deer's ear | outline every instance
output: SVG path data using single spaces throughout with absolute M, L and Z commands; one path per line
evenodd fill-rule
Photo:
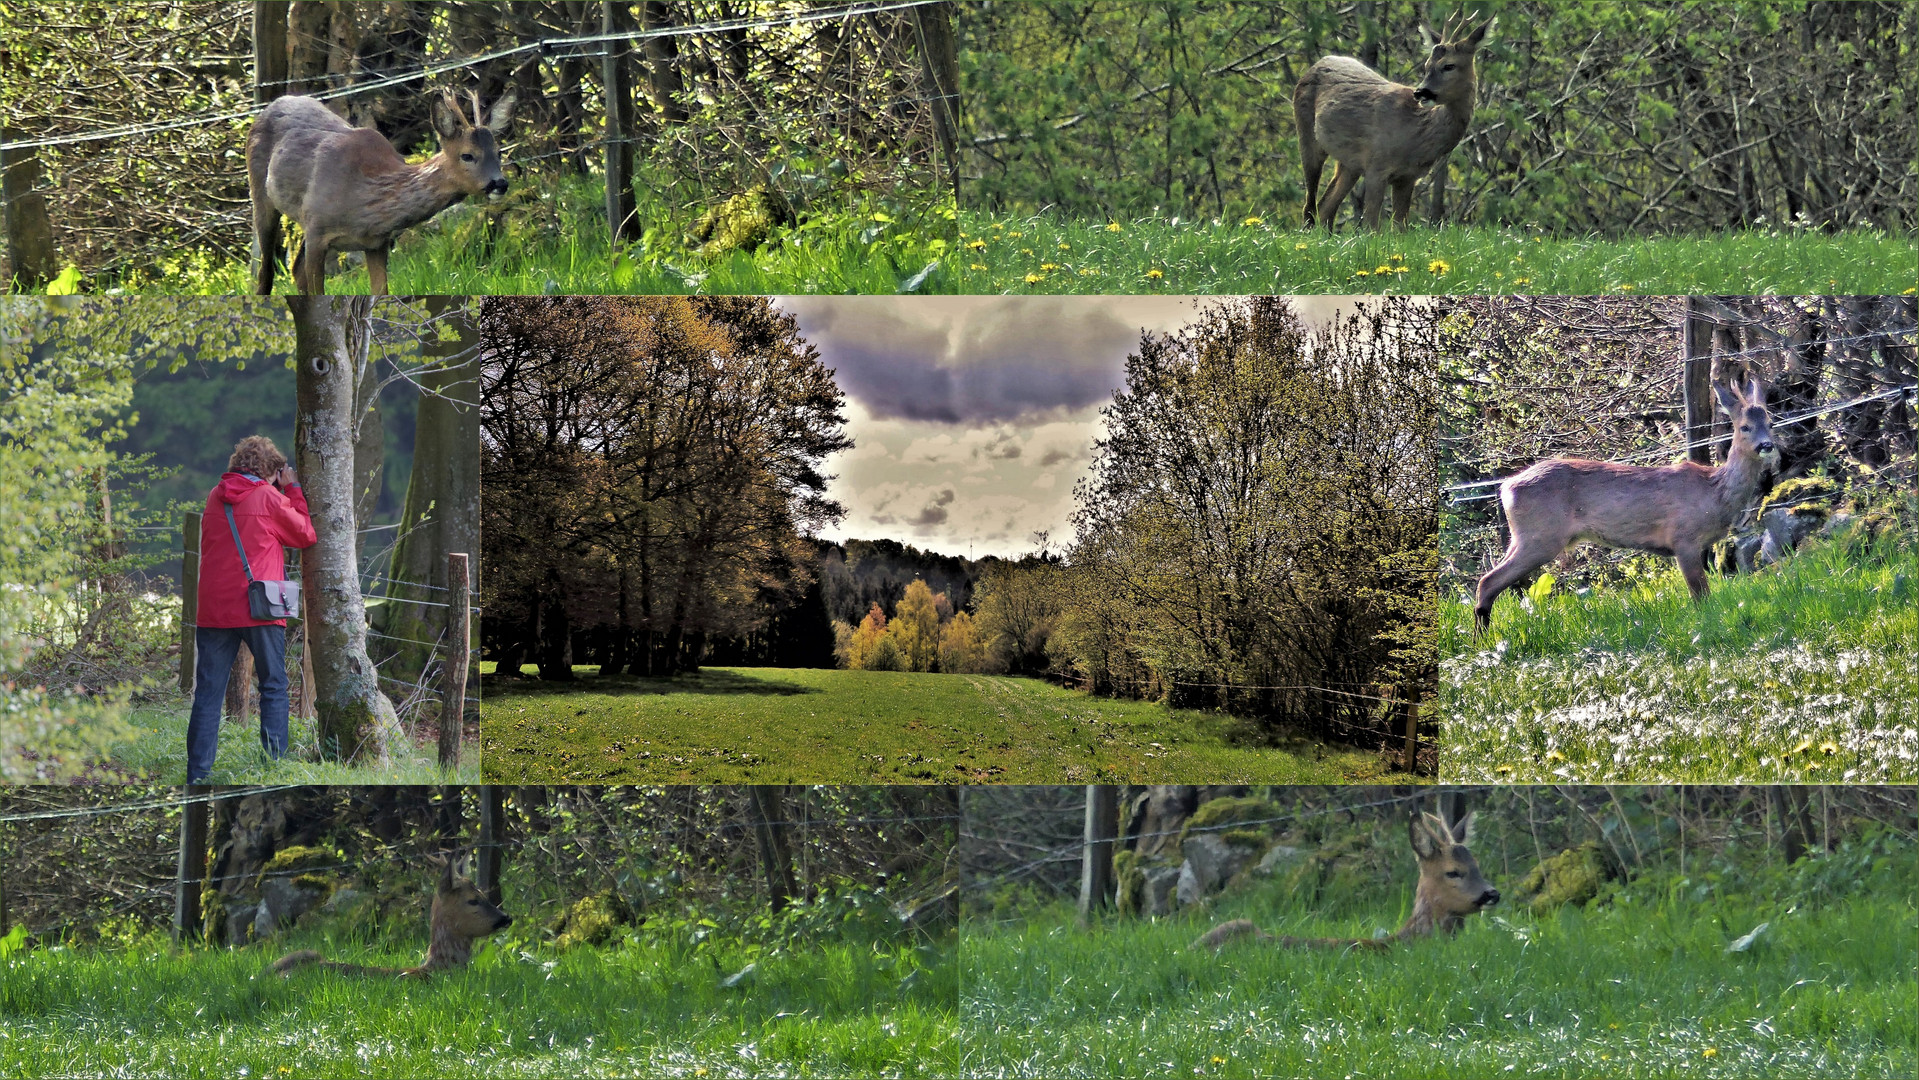
M 1479 26 L 1458 43 L 1461 48 L 1468 50 L 1474 50 L 1481 44 L 1496 22 L 1496 16 Z
M 488 113 L 485 122 L 485 127 L 496 135 L 502 134 L 511 122 L 513 111 L 517 101 L 515 92 L 509 91 L 497 101 Z
M 1452 826 L 1451 837 L 1454 844 L 1463 845 L 1467 843 L 1470 830 L 1476 812 L 1469 812 L 1459 821 Z
M 1428 813 L 1421 816 L 1409 818 L 1409 838 L 1416 856 L 1422 860 L 1434 858 L 1440 853 L 1440 838 L 1434 835 L 1429 820 L 1432 816 Z
M 1720 405 L 1729 417 L 1736 417 L 1742 407 L 1738 392 L 1734 389 L 1715 383 L 1714 388 L 1715 395 Z
M 1745 395 L 1747 403 L 1753 405 L 1764 405 L 1766 398 L 1766 388 L 1756 375 L 1749 376 Z
M 437 135 L 444 140 L 456 138 L 463 134 L 470 126 L 462 114 L 456 98 L 450 90 L 443 90 L 441 97 L 434 101 L 431 111 L 432 125 Z
M 1419 23 L 1418 27 L 1423 49 L 1429 52 L 1439 44 L 1439 40 L 1426 22 L 1422 19 Z
M 443 857 L 440 862 L 441 867 L 440 886 L 441 890 L 452 890 L 455 876 L 453 859 L 449 857 Z

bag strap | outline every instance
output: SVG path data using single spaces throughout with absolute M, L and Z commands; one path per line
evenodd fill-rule
M 225 504 L 225 513 L 233 534 L 234 541 L 249 584 L 253 584 L 254 578 L 251 572 L 249 561 L 239 534 L 232 509 L 230 504 Z

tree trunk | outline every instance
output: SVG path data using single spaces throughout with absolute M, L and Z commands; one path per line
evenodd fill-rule
M 688 118 L 686 108 L 680 99 L 683 89 L 679 65 L 677 39 L 671 36 L 657 36 L 643 39 L 641 48 L 647 65 L 649 98 L 667 125 L 682 123 Z M 674 25 L 671 6 L 663 0 L 645 0 L 642 6 L 642 30 L 653 30 L 669 28 Z
M 357 521 L 354 515 L 354 442 L 357 377 L 367 363 L 371 299 L 366 297 L 289 296 L 296 332 L 298 423 L 297 467 L 310 508 L 317 541 L 303 556 L 303 603 L 313 657 L 317 732 L 321 756 L 328 760 L 386 763 L 400 734 L 393 706 L 378 688 L 378 674 L 367 654 L 366 618 L 355 559 Z
M 757 785 L 749 787 L 755 818 L 753 825 L 768 887 L 770 910 L 775 913 L 781 911 L 798 892 L 792 874 L 792 860 L 783 817 L 781 790 L 778 786 Z
M 394 550 L 386 595 L 401 601 L 389 604 L 382 628 L 396 640 L 387 642 L 397 651 L 390 670 L 395 678 L 416 682 L 425 677 L 429 648 L 415 643 L 437 641 L 445 624 L 446 595 L 446 553 L 468 553 L 470 580 L 479 581 L 480 521 L 480 480 L 477 467 L 480 425 L 477 329 L 466 316 L 463 300 L 436 295 L 422 301 L 437 326 L 451 312 L 444 324 L 456 332 L 451 342 L 431 333 L 421 348 L 431 367 L 417 378 L 424 391 L 418 403 L 413 455 L 399 537 Z
M 8 253 L 14 287 L 29 293 L 36 291 L 57 276 L 57 259 L 44 191 L 44 174 L 38 158 L 38 147 L 0 151 L 0 196 L 4 201 Z M 29 131 L 11 126 L 0 127 L 0 143 L 29 137 Z

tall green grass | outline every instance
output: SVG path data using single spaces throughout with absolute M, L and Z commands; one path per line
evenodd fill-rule
M 1150 923 L 1108 919 L 1082 930 L 1063 904 L 1011 923 L 969 922 L 962 940 L 963 1075 L 977 1077 L 1221 1076 L 1899 1077 L 1919 1072 L 1919 993 L 1913 851 L 1909 841 L 1884 850 L 1849 849 L 1784 871 L 1694 864 L 1692 875 L 1651 874 L 1598 905 L 1537 915 L 1510 904 L 1470 918 L 1458 936 L 1406 942 L 1383 952 L 1235 944 L 1211 954 L 1187 946 L 1216 921 L 1242 916 L 1289 934 L 1366 937 L 1397 924 L 1410 905 L 1411 879 L 1326 904 L 1268 883 L 1230 894 L 1200 914 Z M 1763 923 L 1767 927 L 1741 952 L 1728 949 Z
M 1471 601 L 1463 597 L 1442 602 L 1442 778 L 1465 782 L 1785 782 L 1912 783 L 1919 770 L 1919 548 L 1889 535 L 1876 543 L 1818 542 L 1759 574 L 1713 578 L 1711 596 L 1696 607 L 1669 561 L 1656 573 L 1618 587 L 1564 592 L 1543 576 L 1527 596 L 1515 591 L 1498 599 L 1488 635 L 1475 637 Z
M 1409 782 L 1417 778 L 1390 772 L 1375 753 L 1299 738 L 1272 745 L 1242 745 L 1241 720 L 1196 710 L 1172 710 L 1155 703 L 1102 698 L 1025 678 L 841 670 L 714 667 L 692 675 L 661 679 L 586 676 L 569 683 L 486 681 L 481 712 L 485 778 L 508 783 L 866 783 L 1249 782 L 1290 783 Z
M 0 1075 L 223 1077 L 711 1076 L 934 1077 L 954 1075 L 956 969 L 949 946 L 848 939 L 765 944 L 720 934 L 709 920 L 689 933 L 634 933 L 622 944 L 560 952 L 531 943 L 521 922 L 508 940 L 483 950 L 472 966 L 419 981 L 308 970 L 281 979 L 265 969 L 284 950 L 316 946 L 334 958 L 385 966 L 417 964 L 425 938 L 374 949 L 336 942 L 314 933 L 236 950 L 193 948 L 177 951 L 149 938 L 123 947 L 45 948 L 0 958 Z
M 956 232 L 951 209 L 918 207 L 876 197 L 851 208 L 819 211 L 798 226 L 782 230 L 758 251 L 707 258 L 690 249 L 664 209 L 648 208 L 647 217 L 657 221 L 638 242 L 614 249 L 604 219 L 604 184 L 599 178 L 577 177 L 525 184 L 489 238 L 483 206 L 460 205 L 403 234 L 389 259 L 389 289 L 396 294 L 432 295 L 649 294 L 719 293 L 742 294 L 953 292 L 958 284 L 949 258 Z M 85 292 L 106 288 L 145 293 L 251 293 L 252 274 L 246 263 L 203 250 L 184 252 L 124 279 L 82 282 Z M 350 268 L 327 279 L 330 294 L 365 293 L 370 287 L 362 259 L 352 255 Z M 291 292 L 291 276 L 283 271 L 276 277 L 275 292 Z M 249 238 L 237 235 L 231 241 L 242 249 Z
M 401 739 L 387 763 L 347 764 L 317 760 L 317 734 L 314 721 L 292 716 L 289 722 L 288 756 L 275 761 L 268 758 L 259 742 L 257 713 L 245 723 L 222 722 L 215 764 L 209 782 L 217 784 L 463 784 L 480 782 L 480 749 L 471 741 L 463 742 L 461 758 L 456 769 L 442 769 L 437 763 L 437 744 Z M 117 782 L 185 783 L 186 779 L 186 735 L 190 702 L 170 694 L 133 710 L 129 716 L 130 738 L 113 746 L 100 768 Z
M 1914 239 L 1858 229 L 1838 234 L 1757 231 L 1693 237 L 1653 237 L 1624 240 L 1556 237 L 1528 229 L 1456 226 L 1379 232 L 1302 230 L 1294 207 L 1264 220 L 1223 221 L 1150 218 L 1122 222 L 1076 219 L 1054 214 L 1007 218 L 975 213 L 960 215 L 959 291 L 972 293 L 1185 294 L 1607 294 L 1909 292 L 1919 285 L 1919 249 Z

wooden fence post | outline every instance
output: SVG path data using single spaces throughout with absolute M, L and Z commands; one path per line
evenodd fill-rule
M 213 789 L 207 785 L 188 785 L 183 789 L 188 799 L 183 808 L 177 871 L 173 935 L 176 945 L 201 935 L 201 890 L 205 876 L 208 835 L 208 804 L 205 798 Z
M 1715 321 L 1705 315 L 1699 298 L 1688 297 L 1683 335 L 1684 376 L 1683 381 L 1683 397 L 1689 461 L 1711 466 L 1714 411 L 1712 384 L 1712 361 L 1714 342 Z
M 469 556 L 465 553 L 448 553 L 446 579 L 448 592 L 447 623 L 445 637 L 449 655 L 442 669 L 442 701 L 439 724 L 438 760 L 441 768 L 454 769 L 459 763 L 466 686 L 469 667 L 470 626 L 469 575 Z
M 14 287 L 24 292 L 36 292 L 57 275 L 57 259 L 44 190 L 44 175 L 38 156 L 38 147 L 0 150 L 0 199 L 4 200 L 7 247 Z M 26 132 L 12 126 L 0 127 L 0 144 L 29 137 Z
M 630 55 L 631 39 L 617 39 L 604 42 L 603 79 L 605 102 L 605 147 L 606 211 L 610 242 L 616 246 L 623 240 L 637 240 L 640 234 L 632 185 L 632 145 L 630 141 L 633 116 Z M 631 30 L 630 4 L 619 0 L 602 0 L 602 34 L 610 35 Z
M 1417 763 L 1417 737 L 1419 717 L 1419 703 L 1416 697 L 1410 695 L 1403 703 L 1406 720 L 1405 727 L 1405 743 L 1402 770 L 1411 773 L 1415 771 Z
M 1090 919 L 1094 912 L 1110 903 L 1114 890 L 1113 858 L 1115 837 L 1117 830 L 1117 787 L 1113 785 L 1087 785 L 1081 887 L 1078 907 L 1081 920 Z
M 497 785 L 481 785 L 479 789 L 481 821 L 478 860 L 478 885 L 495 905 L 502 903 L 500 886 L 503 821 L 503 789 Z
M 197 589 L 202 512 L 194 511 L 186 514 L 182 532 L 182 562 L 181 583 L 182 603 L 179 684 L 183 693 L 190 693 L 194 690 L 195 652 L 195 632 L 197 624 Z
M 256 0 L 253 4 L 254 86 L 254 103 L 263 105 L 286 93 L 289 71 L 288 26 L 289 5 L 283 0 Z

